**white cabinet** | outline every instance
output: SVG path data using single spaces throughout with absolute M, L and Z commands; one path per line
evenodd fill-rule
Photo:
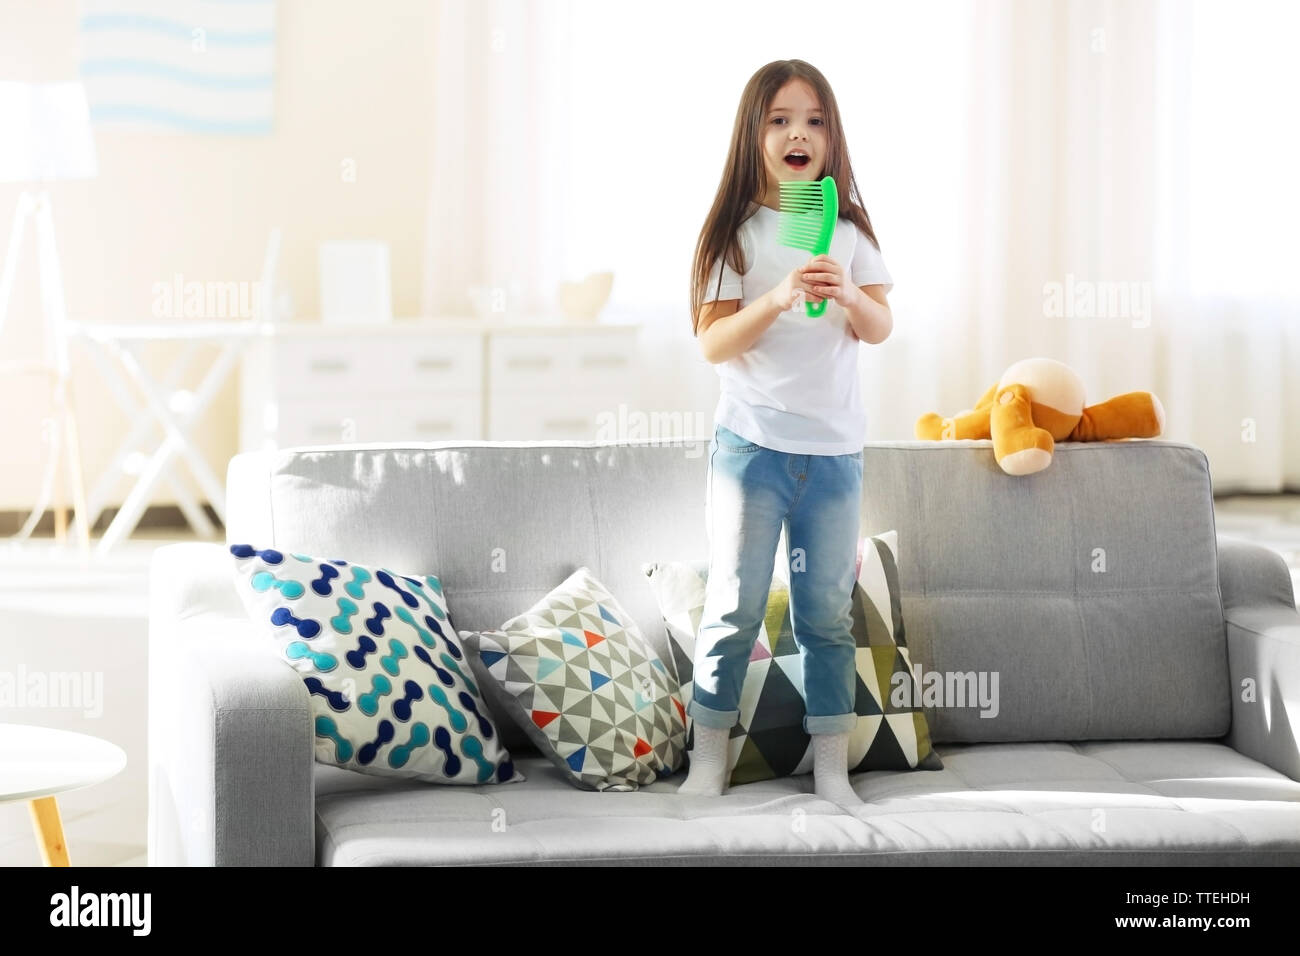
M 340 326 L 303 321 L 274 326 L 246 351 L 241 368 L 241 450 L 305 445 L 410 441 L 596 439 L 601 413 L 617 416 L 618 404 L 637 402 L 638 374 L 635 345 L 638 326 L 627 324 L 516 323 L 450 319 L 404 319 L 382 325 Z
M 617 417 L 619 403 L 635 404 L 637 380 L 635 326 L 578 326 L 559 334 L 520 330 L 489 335 L 489 391 L 487 435 L 490 440 L 596 439 L 602 415 Z

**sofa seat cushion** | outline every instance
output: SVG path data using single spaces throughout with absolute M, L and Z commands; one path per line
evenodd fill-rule
M 317 864 L 321 865 L 522 864 L 589 863 L 960 865 L 1300 865 L 1300 784 L 1212 740 L 1055 743 L 935 744 L 945 769 L 933 772 L 873 771 L 850 778 L 867 805 L 851 813 L 814 796 L 811 775 L 782 777 L 733 787 L 721 798 L 680 796 L 673 777 L 628 793 L 578 792 L 546 758 L 516 755 L 527 782 L 514 786 L 429 788 L 318 765 L 316 772 Z

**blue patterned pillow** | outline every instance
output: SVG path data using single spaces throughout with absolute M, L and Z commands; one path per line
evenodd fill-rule
M 522 780 L 500 738 L 449 621 L 439 579 L 429 574 L 422 579 L 362 565 L 236 544 L 230 546 L 238 591 L 249 614 L 277 640 L 281 656 L 301 674 L 309 692 L 314 716 L 316 761 L 360 772 L 415 779 L 427 782 L 470 785 Z

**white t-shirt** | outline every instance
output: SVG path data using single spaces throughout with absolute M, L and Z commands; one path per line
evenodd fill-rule
M 856 453 L 865 445 L 866 418 L 859 385 L 858 345 L 843 308 L 830 300 L 822 316 L 815 319 L 795 310 L 783 311 L 746 352 L 715 366 L 721 380 L 721 394 L 713 420 L 759 446 L 790 453 L 828 455 Z M 703 301 L 739 299 L 742 310 L 780 283 L 790 271 L 812 258 L 808 251 L 782 246 L 777 239 L 778 211 L 759 204 L 756 213 L 742 224 L 738 233 L 748 269 L 742 277 L 724 259 L 714 263 Z M 829 256 L 846 269 L 854 286 L 882 284 L 887 292 L 894 287 L 881 255 L 869 238 L 852 221 L 840 218 L 834 231 Z M 722 270 L 720 291 L 716 291 L 720 265 Z

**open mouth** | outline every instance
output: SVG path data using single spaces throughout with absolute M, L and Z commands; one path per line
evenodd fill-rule
M 811 161 L 809 156 L 801 151 L 793 151 L 784 157 L 786 164 L 795 169 L 803 169 L 809 165 Z

